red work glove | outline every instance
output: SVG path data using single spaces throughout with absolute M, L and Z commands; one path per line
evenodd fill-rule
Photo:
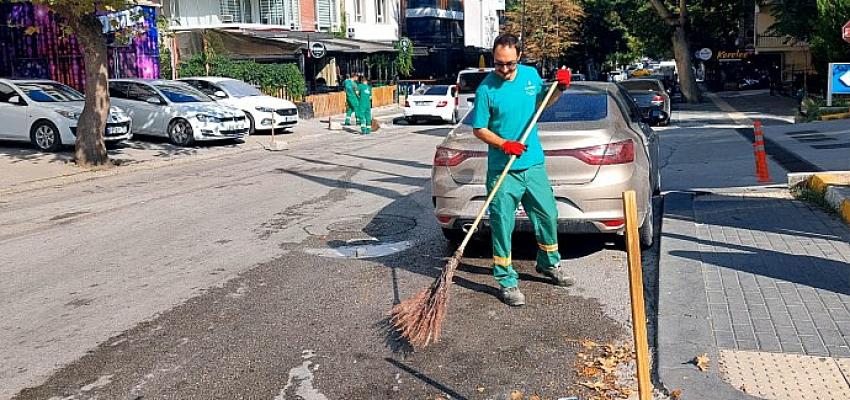
M 559 69 L 556 74 L 556 79 L 559 84 L 564 86 L 568 88 L 571 82 L 571 71 L 568 69 Z
M 508 155 L 512 155 L 519 156 L 527 149 L 526 145 L 516 141 L 505 141 L 501 146 L 502 151 Z

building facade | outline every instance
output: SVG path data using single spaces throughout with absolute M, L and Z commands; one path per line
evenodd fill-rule
M 399 0 L 344 0 L 344 13 L 347 30 L 347 37 L 352 39 L 373 41 L 389 43 L 399 40 L 399 25 L 400 5 Z
M 463 2 L 464 12 L 464 46 L 488 50 L 490 49 L 494 40 L 500 33 L 500 19 L 504 16 L 505 6 L 505 0 L 466 0 Z
M 798 41 L 790 37 L 777 36 L 770 32 L 770 28 L 775 22 L 770 3 L 765 3 L 760 6 L 756 3 L 754 13 L 754 29 L 755 34 L 754 43 L 755 51 L 759 58 L 764 59 L 765 67 L 773 69 L 773 73 L 781 82 L 790 82 L 799 79 L 800 75 L 808 75 L 814 73 L 811 63 L 811 55 L 809 43 Z

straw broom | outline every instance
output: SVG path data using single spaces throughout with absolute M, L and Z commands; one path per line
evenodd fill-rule
M 441 274 L 428 288 L 424 289 L 393 307 L 390 314 L 390 325 L 414 348 L 424 348 L 439 340 L 442 322 L 446 313 L 450 287 L 456 269 L 463 255 L 465 248 L 476 230 L 495 194 L 518 156 L 511 156 L 505 166 L 499 178 L 481 208 L 476 218 L 459 246 L 447 263 Z M 558 84 L 552 84 L 545 97 L 518 142 L 524 144 L 544 109 L 548 104 Z

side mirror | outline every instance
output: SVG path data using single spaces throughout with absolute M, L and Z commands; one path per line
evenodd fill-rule
M 157 105 L 161 105 L 162 103 L 161 99 L 160 99 L 157 97 L 149 97 L 144 101 L 150 104 Z
M 654 109 L 650 111 L 649 115 L 644 118 L 643 122 L 653 125 L 659 124 L 659 123 L 664 121 L 668 119 L 668 115 L 665 111 Z
M 219 98 L 226 98 L 227 96 L 227 95 L 224 91 L 218 90 L 220 91 L 215 91 L 213 94 L 214 97 Z
M 13 96 L 12 96 L 8 99 L 8 103 L 15 105 L 25 105 L 20 96 L 16 95 L 15 95 Z

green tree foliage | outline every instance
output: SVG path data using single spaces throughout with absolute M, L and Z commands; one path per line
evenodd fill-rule
M 524 34 L 523 41 L 523 49 L 525 56 L 533 60 L 558 60 L 578 39 L 578 32 L 584 13 L 581 4 L 576 0 L 524 0 L 524 13 L 521 7 L 521 3 L 512 7 L 506 12 L 507 18 L 506 31 L 518 35 Z
M 403 77 L 410 77 L 414 70 L 413 65 L 413 44 L 411 40 L 407 50 L 401 47 L 401 40 L 395 44 L 395 49 L 398 50 L 397 56 L 394 62 L 397 73 Z
M 815 69 L 821 74 L 825 73 L 829 62 L 835 62 L 850 61 L 850 45 L 841 39 L 841 28 L 850 18 L 850 0 L 787 0 L 772 5 L 771 11 L 776 20 L 775 24 L 770 27 L 771 32 L 780 35 L 786 35 L 802 41 L 810 42 Z
M 291 99 L 301 99 L 306 92 L 306 84 L 303 75 L 297 65 L 291 63 L 279 64 L 263 64 L 247 60 L 233 60 L 224 56 L 214 55 L 208 58 L 203 54 L 199 53 L 181 62 L 178 71 L 179 77 L 202 76 L 206 75 L 205 63 L 210 65 L 210 76 L 219 76 L 237 79 L 260 86 L 264 91 L 272 91 L 283 88 Z

